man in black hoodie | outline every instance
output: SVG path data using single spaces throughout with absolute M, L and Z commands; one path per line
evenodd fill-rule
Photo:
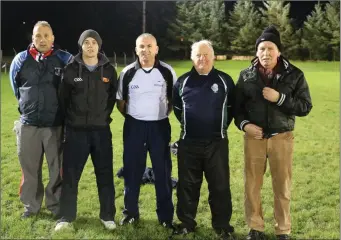
M 65 116 L 65 140 L 63 166 L 63 183 L 60 204 L 60 210 L 61 218 L 59 219 L 55 228 L 56 231 L 69 226 L 71 222 L 75 220 L 77 209 L 77 199 L 78 185 L 81 175 L 89 154 L 91 154 L 92 161 L 95 169 L 100 205 L 100 220 L 107 229 L 112 230 L 116 228 L 114 220 L 115 210 L 114 195 L 115 195 L 113 179 L 113 161 L 112 136 L 109 124 L 112 120 L 110 116 L 116 100 L 117 78 L 117 74 L 114 68 L 110 63 L 107 57 L 99 52 L 102 44 L 102 39 L 96 31 L 90 29 L 83 32 L 80 37 L 78 43 L 81 52 L 75 56 L 74 60 L 66 67 L 62 83 L 60 94 L 61 101 Z

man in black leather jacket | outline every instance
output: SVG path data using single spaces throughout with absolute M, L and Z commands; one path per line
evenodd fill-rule
M 274 26 L 267 27 L 256 42 L 257 56 L 252 62 L 251 66 L 241 72 L 236 88 L 236 107 L 235 124 L 240 130 L 245 131 L 244 142 L 245 180 L 245 212 L 247 223 L 250 229 L 247 240 L 264 239 L 264 222 L 261 205 L 261 189 L 268 158 L 272 179 L 274 199 L 275 233 L 278 239 L 289 239 L 291 229 L 290 212 L 291 179 L 294 139 L 293 133 L 295 121 L 295 116 L 307 116 L 312 108 L 311 99 L 307 82 L 302 71 L 293 65 L 280 54 L 281 44 L 279 33 Z

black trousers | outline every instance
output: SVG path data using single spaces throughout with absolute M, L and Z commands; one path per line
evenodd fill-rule
M 63 177 L 60 205 L 60 213 L 63 219 L 71 222 L 71 221 L 75 220 L 77 211 L 77 204 L 78 184 L 85 165 L 89 155 L 90 154 L 94 166 L 100 204 L 100 218 L 105 221 L 114 220 L 114 216 L 116 211 L 115 206 L 115 194 L 113 176 L 113 160 L 112 137 L 109 125 L 108 127 L 98 130 L 78 130 L 70 128 L 66 128 L 66 135 L 63 156 L 63 163 L 62 167 L 63 171 L 62 177 Z
M 179 179 L 177 189 L 177 215 L 183 226 L 193 231 L 197 224 L 195 220 L 200 194 L 200 190 L 203 179 L 203 172 L 208 183 L 209 196 L 208 201 L 210 206 L 212 218 L 212 225 L 214 229 L 221 230 L 226 230 L 233 233 L 233 227 L 229 224 L 232 213 L 232 205 L 230 187 L 228 139 L 208 140 L 186 139 L 179 140 L 178 155 L 178 175 Z
M 159 222 L 170 222 L 173 220 L 174 208 L 172 201 L 172 189 L 171 174 L 172 166 L 169 143 L 171 136 L 171 129 L 168 118 L 157 121 L 146 121 L 138 120 L 126 114 L 124 126 L 123 135 L 124 146 L 123 159 L 124 193 L 124 207 L 123 214 L 129 215 L 133 217 L 139 217 L 139 211 L 138 202 L 142 177 L 146 167 L 147 153 L 149 151 L 150 157 L 155 178 L 155 187 L 157 204 L 156 209 Z

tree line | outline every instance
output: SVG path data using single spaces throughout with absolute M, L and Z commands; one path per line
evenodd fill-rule
M 177 2 L 176 7 L 177 11 L 175 20 L 170 23 L 167 32 L 167 46 L 169 50 L 182 54 L 184 58 L 189 58 L 191 44 L 195 41 L 202 39 L 209 39 L 213 44 L 216 54 L 221 54 L 230 56 L 234 55 L 251 56 L 255 55 L 255 43 L 265 27 L 271 25 L 275 25 L 281 34 L 282 50 L 283 55 L 291 59 L 309 60 L 340 60 L 340 1 L 329 2 L 325 4 L 317 3 L 311 13 L 301 27 L 295 26 L 295 21 L 289 17 L 290 4 L 283 1 L 263 1 L 262 5 L 258 7 L 251 1 L 247 0 L 239 0 L 234 5 L 233 10 L 225 12 L 225 8 L 224 1 L 208 0 L 206 1 L 193 1 Z

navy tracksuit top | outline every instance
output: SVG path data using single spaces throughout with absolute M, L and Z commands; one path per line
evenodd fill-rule
M 173 89 L 173 100 L 174 112 L 181 125 L 181 138 L 197 138 L 204 139 L 227 138 L 227 129 L 233 118 L 234 93 L 235 85 L 232 79 L 229 75 L 214 68 L 210 71 L 208 75 L 199 75 L 193 66 L 192 70 L 180 76 Z

